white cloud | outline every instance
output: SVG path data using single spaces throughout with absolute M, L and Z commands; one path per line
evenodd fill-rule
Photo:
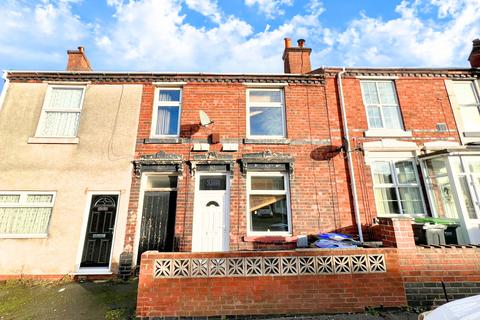
M 116 22 L 110 29 L 100 30 L 97 34 L 96 43 L 105 54 L 106 62 L 110 61 L 113 67 L 120 65 L 129 66 L 130 69 L 147 70 L 178 71 L 261 72 L 282 72 L 283 37 L 288 35 L 306 37 L 312 36 L 319 27 L 318 14 L 297 15 L 287 22 L 272 30 L 267 26 L 264 31 L 255 33 L 251 25 L 237 17 L 225 15 L 216 7 L 206 6 L 211 9 L 197 10 L 206 16 L 219 15 L 214 21 L 214 27 L 198 27 L 188 24 L 181 8 L 185 3 L 174 0 L 159 1 L 149 0 L 138 0 L 113 4 L 116 10 L 115 16 Z
M 211 17 L 212 20 L 217 23 L 221 21 L 221 12 L 216 1 L 206 0 L 186 0 L 186 3 L 189 8 L 198 12 L 204 15 L 205 16 Z
M 63 53 L 68 48 L 74 48 L 83 40 L 87 38 L 91 29 L 91 25 L 83 23 L 80 18 L 71 12 L 71 3 L 79 0 L 44 0 L 36 4 L 21 0 L 5 0 L 0 5 L 0 21 L 2 21 L 2 30 L 0 34 L 0 60 L 11 65 L 16 65 L 22 63 L 37 63 L 40 69 L 46 64 L 53 64 L 63 57 L 59 53 Z
M 263 13 L 267 18 L 272 19 L 276 17 L 281 16 L 285 14 L 284 6 L 293 6 L 293 0 L 245 0 L 245 4 L 248 6 L 258 5 L 259 11 Z
M 323 43 L 328 43 L 332 48 L 332 55 L 338 55 L 345 65 L 388 66 L 400 65 L 405 66 L 443 67 L 455 65 L 466 65 L 468 54 L 471 49 L 471 41 L 480 34 L 480 0 L 457 0 L 453 1 L 435 0 L 424 0 L 408 1 L 404 0 L 395 8 L 400 17 L 386 21 L 380 18 L 373 18 L 364 14 L 358 19 L 351 22 L 346 30 L 337 34 L 337 42 L 331 46 L 331 37 Z M 424 19 L 422 14 L 427 10 L 433 10 L 441 20 Z

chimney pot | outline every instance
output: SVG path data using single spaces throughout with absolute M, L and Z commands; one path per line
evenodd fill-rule
M 299 39 L 297 40 L 298 46 L 298 47 L 303 48 L 305 43 L 305 39 Z
M 468 59 L 472 68 L 480 68 L 480 39 L 474 39 L 473 42 L 472 50 L 470 54 Z
M 284 38 L 285 46 L 285 48 L 290 48 L 291 46 L 291 39 L 289 38 Z

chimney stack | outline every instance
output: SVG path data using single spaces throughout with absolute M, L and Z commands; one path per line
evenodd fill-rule
M 66 70 L 69 71 L 92 71 L 92 69 L 88 59 L 87 58 L 84 51 L 84 48 L 80 46 L 77 50 L 67 50 L 68 58 L 67 66 Z
M 480 68 L 480 39 L 476 39 L 474 40 L 473 41 L 473 47 L 468 59 L 472 68 Z
M 297 41 L 298 47 L 291 47 L 291 38 L 285 38 L 285 47 L 283 55 L 284 65 L 284 72 L 294 74 L 302 74 L 307 73 L 311 71 L 311 63 L 310 59 L 311 49 L 304 47 L 305 41 L 304 39 L 300 39 Z

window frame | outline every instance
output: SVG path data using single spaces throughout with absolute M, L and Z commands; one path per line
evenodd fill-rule
M 362 100 L 364 106 L 366 118 L 367 118 L 368 130 L 377 131 L 405 131 L 405 127 L 403 117 L 400 106 L 398 96 L 395 80 L 383 79 L 372 79 L 368 80 L 360 80 L 360 85 Z M 394 91 L 395 105 L 391 104 L 382 104 L 380 99 L 378 83 L 391 83 L 393 87 Z M 383 109 L 385 107 L 391 107 L 396 106 L 397 115 L 400 123 L 400 128 L 389 128 L 385 127 L 385 121 Z M 365 97 L 365 93 L 362 84 L 364 83 L 374 83 L 376 88 L 378 104 L 367 104 Z M 369 119 L 368 108 L 372 106 L 379 108 L 380 114 L 380 119 L 382 123 L 382 127 L 378 128 L 372 126 L 370 118 Z
M 427 215 L 427 210 L 424 197 L 423 190 L 416 162 L 414 159 L 386 158 L 377 158 L 372 160 L 370 165 L 371 173 L 373 194 L 376 208 L 377 216 L 384 217 L 412 216 L 413 217 L 423 217 Z M 420 198 L 422 203 L 423 213 L 404 213 L 402 202 L 400 195 L 399 189 L 403 187 L 403 188 L 414 187 L 418 188 L 420 194 Z M 399 213 L 382 213 L 380 212 L 375 194 L 375 189 L 384 189 L 387 188 L 394 188 L 397 199 L 397 204 L 400 211 Z M 407 161 L 411 163 L 414 169 L 416 183 L 411 183 L 401 184 L 399 183 L 397 174 L 395 170 L 395 164 L 399 162 L 407 162 Z M 375 178 L 374 165 L 378 162 L 387 162 L 389 165 L 391 175 L 393 180 L 392 183 L 385 184 L 375 184 Z
M 467 129 L 465 123 L 465 121 L 463 115 L 463 109 L 466 108 L 476 108 L 480 116 L 480 92 L 475 80 L 456 80 L 452 82 L 454 88 L 453 88 L 456 99 L 457 104 L 459 108 L 460 114 L 459 114 L 462 121 L 462 128 L 464 132 L 476 132 L 475 130 L 471 130 L 471 128 Z M 460 103 L 458 98 L 455 86 L 458 84 L 462 84 L 463 83 L 468 83 L 472 89 L 473 94 L 475 99 L 477 100 L 476 104 L 468 104 L 470 105 L 462 104 Z
M 84 101 L 86 89 L 85 85 L 52 85 L 48 85 L 47 92 L 46 92 L 42 107 L 40 118 L 38 122 L 35 134 L 36 138 L 58 139 L 69 138 L 77 138 L 80 125 L 81 116 L 83 108 Z M 71 136 L 50 136 L 42 135 L 41 132 L 45 124 L 46 118 L 46 114 L 49 112 L 77 113 L 79 114 L 75 132 L 75 135 Z M 50 103 L 52 95 L 52 91 L 57 88 L 80 89 L 82 90 L 82 94 L 80 102 L 80 105 L 78 109 L 65 109 L 53 108 L 47 107 Z
M 0 233 L 0 239 L 17 238 L 46 238 L 48 237 L 51 220 L 56 201 L 57 191 L 0 191 L 0 195 L 20 195 L 19 202 L 7 204 L 8 203 L 0 203 L 0 208 L 51 208 L 51 211 L 46 228 L 46 233 L 22 233 L 14 234 L 4 233 Z M 50 204 L 42 203 L 27 203 L 26 200 L 29 195 L 51 195 L 52 197 Z
M 246 135 L 248 139 L 283 139 L 287 138 L 286 113 L 286 109 L 284 89 L 282 88 L 246 88 L 246 122 L 247 126 L 246 131 Z M 268 102 L 260 103 L 255 103 L 254 107 L 277 107 L 282 109 L 282 114 L 281 112 L 282 120 L 282 135 L 251 135 L 250 116 L 250 108 L 253 106 L 250 102 L 250 91 L 276 91 L 280 92 L 280 103 L 275 102 L 275 103 Z
M 289 173 L 281 171 L 256 171 L 252 172 L 247 172 L 247 182 L 246 180 L 247 187 L 246 202 L 247 224 L 247 236 L 289 236 L 293 234 L 292 225 L 292 217 L 290 195 L 290 188 Z M 250 195 L 282 195 L 286 194 L 287 219 L 288 229 L 287 231 L 253 231 L 250 210 Z M 252 176 L 283 177 L 284 179 L 284 190 L 251 190 L 251 180 Z
M 162 86 L 162 87 L 155 87 L 153 106 L 152 107 L 152 118 L 150 134 L 150 138 L 178 138 L 180 135 L 180 128 L 182 108 L 183 92 L 183 87 L 167 87 Z M 170 135 L 164 135 L 156 134 L 156 129 L 158 118 L 158 108 L 162 106 L 169 107 L 175 106 L 176 108 L 178 105 L 178 113 L 177 130 L 176 134 Z M 173 101 L 164 102 L 159 100 L 159 94 L 161 90 L 166 91 L 180 91 L 179 102 Z

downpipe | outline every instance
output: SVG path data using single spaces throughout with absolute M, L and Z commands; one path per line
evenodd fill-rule
M 364 242 L 362 227 L 358 203 L 358 198 L 356 186 L 356 182 L 353 164 L 352 157 L 352 149 L 351 151 L 349 132 L 344 99 L 342 81 L 342 77 L 345 72 L 345 68 L 337 74 L 337 83 L 339 95 L 341 112 L 344 131 L 345 149 L 350 177 L 351 184 L 350 185 L 353 199 L 353 203 L 356 223 L 360 242 Z

